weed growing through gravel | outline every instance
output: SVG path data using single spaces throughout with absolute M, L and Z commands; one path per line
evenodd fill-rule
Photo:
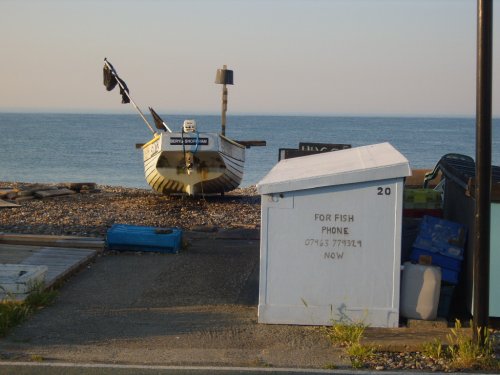
M 331 327 L 325 327 L 326 336 L 333 344 L 343 347 L 346 354 L 350 360 L 353 368 L 398 369 L 428 369 L 432 371 L 475 370 L 496 371 L 500 370 L 500 361 L 495 356 L 494 348 L 497 343 L 487 329 L 484 329 L 484 342 L 480 343 L 475 342 L 470 334 L 463 330 L 460 321 L 456 321 L 455 326 L 447 337 L 449 345 L 443 345 L 439 339 L 423 345 L 421 352 L 401 353 L 395 356 L 385 352 L 377 351 L 372 347 L 360 344 L 367 325 L 360 323 L 342 321 L 333 321 Z
M 355 343 L 350 344 L 352 345 L 347 346 L 345 350 L 351 361 L 352 368 L 363 368 L 368 360 L 374 356 L 374 349 L 369 346 L 360 344 L 359 342 Z
M 467 369 L 496 370 L 500 369 L 500 361 L 495 357 L 494 348 L 494 341 L 491 337 L 487 328 L 478 328 L 478 337 L 481 330 L 484 334 L 484 341 L 479 343 L 474 340 L 471 335 L 463 330 L 461 322 L 456 319 L 455 326 L 446 337 L 450 345 L 444 346 L 437 338 L 432 342 L 423 345 L 423 352 L 426 356 L 435 360 L 440 360 L 448 365 L 450 369 L 460 370 Z
M 326 335 L 332 343 L 344 347 L 345 352 L 351 362 L 352 368 L 360 368 L 365 367 L 366 361 L 374 355 L 374 348 L 360 343 L 367 325 L 361 322 L 346 322 L 344 318 L 339 321 L 332 321 L 332 326 L 325 328 Z
M 447 336 L 449 343 L 448 349 L 451 365 L 455 369 L 467 368 L 472 369 L 496 369 L 500 368 L 498 359 L 495 358 L 493 347 L 493 341 L 487 328 L 478 327 L 478 337 L 481 337 L 480 333 L 484 333 L 484 342 L 477 342 L 469 335 L 463 332 L 461 322 L 456 319 L 455 326 L 452 330 L 451 328 L 451 333 Z
M 4 336 L 8 333 L 9 329 L 20 324 L 27 319 L 37 310 L 52 303 L 57 295 L 57 291 L 44 291 L 42 283 L 31 286 L 31 291 L 24 301 L 17 301 L 12 295 L 8 295 L 4 299 L 0 300 L 0 337 Z
M 12 300 L 4 300 L 0 302 L 0 336 L 5 336 L 8 331 L 11 327 L 15 326 L 27 319 L 30 314 L 30 310 L 28 306 L 23 303 Z
M 361 323 L 346 324 L 342 322 L 334 321 L 331 327 L 328 327 L 326 333 L 330 341 L 341 346 L 346 347 L 352 346 L 354 344 L 359 344 L 360 341 L 367 326 Z
M 44 286 L 43 283 L 36 283 L 31 289 L 31 291 L 24 301 L 24 303 L 28 306 L 33 310 L 39 309 L 49 305 L 53 303 L 57 295 L 57 291 L 53 290 L 44 290 Z
M 444 358 L 446 353 L 445 352 L 444 348 L 440 340 L 436 338 L 431 342 L 429 343 L 424 343 L 422 349 L 423 354 L 427 356 L 428 357 L 433 358 L 438 360 Z

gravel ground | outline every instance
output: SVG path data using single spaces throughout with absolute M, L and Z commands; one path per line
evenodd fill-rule
M 0 231 L 18 233 L 89 236 L 94 237 L 102 237 L 113 224 L 120 223 L 166 227 L 176 226 L 183 229 L 238 228 L 258 228 L 260 224 L 260 198 L 254 186 L 236 190 L 225 195 L 199 198 L 160 195 L 151 190 L 106 186 L 98 186 L 96 191 L 65 196 L 25 201 L 20 203 L 21 207 L 0 209 Z M 0 182 L 0 188 L 28 189 L 35 184 L 11 182 Z

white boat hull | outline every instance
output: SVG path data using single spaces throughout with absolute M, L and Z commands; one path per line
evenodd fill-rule
M 220 194 L 237 188 L 242 181 L 245 158 L 245 147 L 219 134 L 211 133 L 162 133 L 157 135 L 149 142 L 143 146 L 143 155 L 146 181 L 156 191 L 163 194 L 184 194 L 191 195 Z

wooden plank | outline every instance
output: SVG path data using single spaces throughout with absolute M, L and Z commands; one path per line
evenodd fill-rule
M 66 249 L 62 251 L 59 248 L 43 247 L 38 249 L 33 253 L 33 257 L 37 256 L 41 256 L 42 253 L 44 258 L 49 259 L 53 259 L 59 262 L 68 259 L 73 259 L 78 258 L 82 256 L 86 256 L 87 254 L 95 252 L 95 250 L 87 249 L 75 249 L 72 252 L 71 249 Z
M 11 208 L 20 207 L 20 205 L 13 203 L 5 201 L 1 199 L 0 200 L 0 208 Z
M 88 255 L 92 255 L 96 252 L 91 252 L 87 254 L 78 256 L 68 257 L 58 257 L 48 256 L 44 252 L 40 253 L 36 253 L 31 256 L 20 261 L 21 264 L 42 265 L 48 265 L 51 269 L 58 267 L 62 269 L 66 269 L 73 264 L 79 262 L 82 258 L 86 258 Z
M 37 250 L 41 247 L 40 246 L 26 245 L 6 244 L 0 243 L 0 253 L 3 251 L 33 251 Z
M 102 250 L 104 247 L 105 241 L 102 239 L 98 239 L 88 240 L 82 239 L 84 240 L 60 240 L 55 243 L 55 246 L 65 246 L 73 248 L 90 248 Z
M 26 188 L 22 189 L 17 192 L 17 196 L 28 196 L 32 195 L 37 191 L 57 190 L 59 188 L 56 186 L 39 185 L 35 185 L 28 188 Z
M 46 265 L 48 270 L 45 283 L 47 288 L 51 287 L 65 278 L 78 269 L 92 260 L 97 255 L 97 251 L 93 250 L 82 251 L 82 249 L 75 249 L 73 256 L 66 256 L 71 249 L 65 249 L 66 251 L 60 252 L 60 249 L 48 248 L 42 248 L 31 256 L 23 260 L 20 264 L 31 265 Z M 53 255 L 58 254 L 64 254 L 59 257 Z
M 98 250 L 102 250 L 104 247 L 104 239 L 99 237 L 86 237 L 68 236 L 46 235 L 18 234 L 8 233 L 0 233 L 0 243 L 7 244 L 11 244 L 43 246 L 78 248 L 89 248 Z
M 29 196 L 19 196 L 15 198 L 16 203 L 18 203 L 26 201 L 35 199 L 35 197 L 31 195 L 27 195 Z
M 39 250 L 39 247 L 33 246 L 25 246 L 4 244 L 0 244 L 0 263 L 9 263 L 13 264 L 20 263 L 23 259 L 27 258 L 32 255 L 35 251 Z
M 59 196 L 76 194 L 76 192 L 72 190 L 64 188 L 60 189 L 54 190 L 43 190 L 37 191 L 33 194 L 37 197 L 42 198 L 56 197 Z
M 20 253 L 12 252 L 4 255 L 1 255 L 0 258 L 1 259 L 0 263 L 5 264 L 16 264 L 20 263 L 31 255 L 31 253 Z
M 235 142 L 245 146 L 245 148 L 257 147 L 266 146 L 266 144 L 267 144 L 265 140 L 254 140 L 240 141 L 236 141 L 235 139 Z
M 89 262 L 97 255 L 98 250 L 92 249 L 62 247 L 47 247 L 20 245 L 4 244 L 0 244 L 0 263 L 20 264 L 29 265 L 45 265 L 49 268 L 46 278 L 46 287 L 49 288 L 71 274 L 73 272 Z
M 73 182 L 69 183 L 65 183 L 64 186 L 69 189 L 72 190 L 76 191 L 85 190 L 95 190 L 96 188 L 96 183 L 92 182 L 81 182 L 75 183 L 77 182 Z
M 0 198 L 3 198 L 12 193 L 17 194 L 17 190 L 12 188 L 0 188 Z

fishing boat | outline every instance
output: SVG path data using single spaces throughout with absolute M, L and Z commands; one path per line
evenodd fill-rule
M 224 193 L 238 187 L 242 181 L 245 158 L 245 147 L 221 134 L 197 132 L 195 120 L 185 120 L 181 132 L 175 132 L 161 131 L 154 135 L 153 139 L 142 146 L 146 181 L 155 190 L 163 194 L 176 193 L 183 193 L 189 195 L 198 195 Z
M 265 145 L 265 141 L 236 141 L 225 136 L 226 123 L 227 100 L 228 94 L 227 85 L 233 85 L 233 72 L 224 65 L 222 69 L 217 69 L 216 83 L 223 85 L 222 99 L 221 133 L 211 133 L 199 132 L 195 120 L 185 120 L 180 131 L 172 131 L 159 115 L 155 112 L 153 108 L 149 107 L 156 129 L 151 126 L 139 108 L 131 98 L 126 84 L 119 76 L 111 63 L 105 58 L 104 73 L 104 83 L 109 92 L 119 84 L 123 103 L 132 103 L 154 135 L 149 142 L 139 145 L 143 152 L 144 168 L 146 181 L 156 191 L 163 194 L 184 194 L 192 196 L 212 194 L 223 194 L 236 188 L 240 185 L 243 177 L 245 158 L 245 149 L 250 146 Z

